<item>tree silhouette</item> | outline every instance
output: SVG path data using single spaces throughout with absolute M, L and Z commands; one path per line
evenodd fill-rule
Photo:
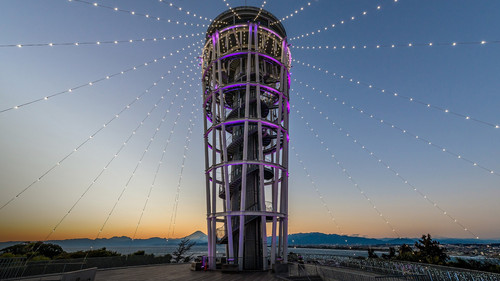
M 419 262 L 424 262 L 434 264 L 441 264 L 439 265 L 445 264 L 448 259 L 448 255 L 446 253 L 446 248 L 442 247 L 438 241 L 432 240 L 431 235 L 427 234 L 422 236 L 422 238 L 415 242 L 415 247 L 419 250 L 415 253 L 418 258 Z
M 183 255 L 188 252 L 191 248 L 193 246 L 197 243 L 195 242 L 190 242 L 190 239 L 186 238 L 183 238 L 179 243 L 177 248 L 172 254 L 174 258 L 174 259 L 177 263 L 181 260 L 184 260 L 184 262 L 188 262 L 191 259 L 192 255 L 186 256 Z

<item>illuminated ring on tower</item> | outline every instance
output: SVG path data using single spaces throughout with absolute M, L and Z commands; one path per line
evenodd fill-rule
M 207 103 L 212 99 L 213 95 L 218 93 L 222 90 L 223 91 L 234 88 L 243 87 L 248 85 L 263 88 L 267 90 L 268 90 L 268 92 L 272 94 L 276 94 L 278 97 L 282 96 L 285 100 L 288 106 L 289 104 L 288 97 L 281 92 L 274 88 L 265 85 L 249 82 L 251 83 L 239 83 L 231 84 L 213 91 L 209 94 L 205 94 L 206 99 L 205 100 L 203 105 L 207 107 Z M 288 107 L 288 113 L 290 112 L 289 105 Z
M 216 59 L 210 62 L 210 65 L 208 65 L 204 72 L 202 76 L 202 81 L 205 80 L 206 75 L 208 71 L 209 71 L 216 62 L 226 59 L 230 57 L 241 56 L 251 54 L 260 56 L 264 58 L 272 61 L 276 63 L 280 66 L 284 65 L 277 59 L 271 56 L 257 52 L 250 52 L 246 51 L 248 52 L 239 52 L 231 53 L 222 57 Z M 285 70 L 286 72 L 289 77 L 289 73 L 285 66 Z
M 271 167 L 276 168 L 284 172 L 288 173 L 287 169 L 280 165 L 272 162 L 268 162 L 255 160 L 247 160 L 245 161 L 241 160 L 237 160 L 239 161 L 234 161 L 224 162 L 214 165 L 213 165 L 208 169 L 204 173 L 209 174 L 212 170 L 221 168 L 225 166 L 246 165 L 244 164 L 252 165 L 256 165 L 267 166 Z
M 217 129 L 223 125 L 229 125 L 241 123 L 243 124 L 247 121 L 253 123 L 261 123 L 261 124 L 272 128 L 281 130 L 281 132 L 287 136 L 287 139 L 289 139 L 289 135 L 287 130 L 281 126 L 271 122 L 263 120 L 255 119 L 235 119 L 237 120 L 232 120 L 218 123 L 214 125 L 211 126 L 203 136 L 208 137 L 209 133 L 213 131 L 215 129 Z

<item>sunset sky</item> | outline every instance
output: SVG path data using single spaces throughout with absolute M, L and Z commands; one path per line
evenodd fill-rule
M 268 0 L 264 8 L 283 20 L 293 56 L 290 125 L 290 156 L 289 233 L 317 232 L 379 237 L 417 237 L 430 232 L 434 237 L 487 238 L 500 239 L 500 127 L 500 70 L 500 2 L 492 0 L 479 1 L 393 0 L 315 0 Z M 262 0 L 164 0 L 116 0 L 74 1 L 1 0 L 0 10 L 0 241 L 7 241 L 126 236 L 138 238 L 159 237 L 183 237 L 197 230 L 206 231 L 202 110 L 199 59 L 209 21 L 228 8 L 246 5 L 262 7 Z M 191 120 L 194 125 L 192 135 L 187 135 Z M 174 210 L 177 191 L 179 198 L 176 216 Z M 169 141 L 157 174 L 158 164 Z M 180 178 L 184 154 L 185 167 Z

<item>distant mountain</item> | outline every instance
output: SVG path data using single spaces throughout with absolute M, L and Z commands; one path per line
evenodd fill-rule
M 288 237 L 288 244 L 291 245 L 347 245 L 345 244 L 354 245 L 366 245 L 387 244 L 382 240 L 369 238 L 349 236 L 345 236 L 334 234 L 327 234 L 316 232 L 310 233 L 304 233 L 290 234 Z
M 193 233 L 192 234 L 185 237 L 186 238 L 187 238 L 191 240 L 189 241 L 196 242 L 197 245 L 202 244 L 207 244 L 208 242 L 208 236 L 202 232 L 201 231 L 197 231 Z
M 406 244 L 413 245 L 419 238 L 404 238 L 400 239 L 388 238 L 383 238 L 379 239 L 354 236 L 349 236 L 333 234 L 327 234 L 316 232 L 302 233 L 291 234 L 287 237 L 289 246 L 308 245 L 396 245 Z M 125 236 L 120 237 L 102 238 L 94 240 L 86 238 L 61 240 L 51 240 L 46 242 L 57 244 L 64 248 L 89 248 L 116 247 L 155 247 L 162 246 L 177 245 L 182 238 L 170 239 L 155 237 L 144 239 L 132 239 Z M 483 240 L 469 239 L 447 238 L 435 238 L 442 244 L 487 244 L 500 243 L 500 240 Z M 208 243 L 208 236 L 199 230 L 185 237 L 199 245 L 204 245 Z M 19 243 L 24 241 L 11 241 L 9 242 L 0 242 L 0 249 Z M 269 245 L 271 244 L 271 239 L 269 236 L 267 240 Z

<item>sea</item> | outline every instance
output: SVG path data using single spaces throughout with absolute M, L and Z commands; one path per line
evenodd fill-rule
M 368 255 L 366 250 L 351 250 L 329 249 L 305 248 L 297 248 L 289 247 L 288 252 L 293 252 L 306 257 L 319 258 L 329 256 L 358 257 L 367 257 Z M 123 247 L 118 246 L 116 247 L 106 247 L 107 250 L 114 251 L 124 255 L 131 254 L 138 251 L 144 250 L 146 254 L 152 254 L 156 256 L 159 256 L 167 254 L 171 254 L 177 249 L 177 245 L 168 245 L 166 246 L 144 247 L 125 246 Z M 194 256 L 205 256 L 208 254 L 207 245 L 194 245 L 187 254 L 191 254 Z M 89 248 L 77 247 L 64 247 L 64 250 L 68 252 L 73 252 L 81 250 L 89 250 Z M 217 245 L 216 251 L 218 256 L 222 256 L 225 255 L 225 245 Z M 376 252 L 375 253 L 379 256 L 387 252 Z M 269 247 L 268 251 L 270 251 Z
M 329 257 L 368 257 L 368 252 L 365 250 L 330 249 L 308 248 L 302 248 L 288 247 L 288 253 L 293 252 L 307 259 L 325 259 Z M 115 251 L 123 255 L 131 254 L 144 249 L 145 254 L 152 254 L 156 256 L 160 256 L 173 253 L 177 249 L 177 245 L 168 245 L 166 246 L 143 247 L 137 246 L 126 246 L 106 247 L 107 250 Z M 187 254 L 194 257 L 205 256 L 208 254 L 207 244 L 203 245 L 194 245 Z M 459 257 L 451 256 L 452 259 L 460 258 L 465 259 L 472 259 L 479 260 L 488 259 L 487 257 L 481 256 L 461 256 Z M 216 250 L 217 257 L 225 256 L 225 245 L 217 245 Z M 85 251 L 90 249 L 89 248 L 79 247 L 64 247 L 64 250 L 68 252 L 73 252 L 81 250 Z M 379 257 L 383 254 L 388 254 L 388 252 L 382 251 L 374 251 Z M 270 248 L 267 249 L 270 253 Z

